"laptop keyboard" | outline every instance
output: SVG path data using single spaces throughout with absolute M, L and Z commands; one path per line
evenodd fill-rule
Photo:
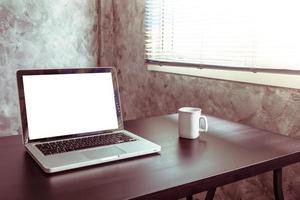
M 120 133 L 107 134 L 103 135 L 99 135 L 88 137 L 78 138 L 67 140 L 57 141 L 39 144 L 35 145 L 44 155 L 48 155 L 61 153 L 79 150 L 95 147 L 103 146 L 107 145 L 116 144 L 133 141 L 137 140 L 129 136 L 119 132 Z

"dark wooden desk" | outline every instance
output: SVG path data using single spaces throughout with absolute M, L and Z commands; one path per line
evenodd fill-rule
M 273 170 L 275 175 L 274 184 L 277 188 L 277 199 L 282 198 L 281 189 L 281 167 L 300 161 L 300 141 L 283 136 L 259 130 L 246 126 L 212 117 L 208 117 L 209 125 L 209 132 L 201 135 L 199 139 L 193 140 L 179 139 L 177 131 L 177 115 L 165 116 L 126 122 L 126 128 L 162 146 L 162 152 L 159 154 L 106 164 L 53 174 L 45 174 L 25 151 L 22 145 L 20 135 L 0 138 L 0 199 L 6 200 L 15 199 L 46 199 L 87 199 L 91 200 L 98 199 L 129 199 L 133 198 L 148 199 L 175 199 L 187 196 L 191 198 L 192 194 L 209 190 L 208 200 L 214 193 L 214 188 L 232 182 Z

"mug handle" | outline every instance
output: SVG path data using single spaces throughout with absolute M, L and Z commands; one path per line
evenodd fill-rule
M 207 132 L 208 130 L 208 122 L 206 116 L 202 115 L 201 115 L 199 119 L 199 131 L 203 132 Z M 205 128 L 204 129 L 200 127 L 201 123 L 201 119 L 203 119 L 205 123 Z

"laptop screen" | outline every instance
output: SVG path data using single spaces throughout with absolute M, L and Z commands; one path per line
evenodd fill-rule
M 112 71 L 97 73 L 81 73 L 57 74 L 23 75 L 23 85 L 27 120 L 28 136 L 30 140 L 69 135 L 116 129 L 118 129 L 118 119 L 115 98 Z

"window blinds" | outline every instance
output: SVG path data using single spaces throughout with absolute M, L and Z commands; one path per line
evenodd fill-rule
M 299 8 L 300 2 L 289 0 L 228 0 L 224 1 L 220 0 L 146 0 L 145 23 L 145 44 L 146 58 L 148 62 L 181 63 L 188 63 L 213 66 L 219 66 L 243 68 L 252 68 L 287 70 L 300 70 L 300 15 Z

